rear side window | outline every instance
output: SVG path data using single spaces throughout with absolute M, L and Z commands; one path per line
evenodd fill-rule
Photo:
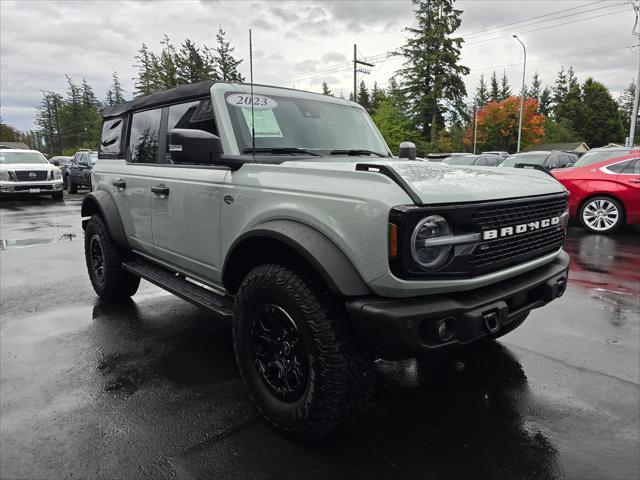
M 117 158 L 122 152 L 122 142 L 121 142 L 123 131 L 124 121 L 122 117 L 105 120 L 103 124 L 100 145 L 100 157 L 109 158 Z
M 615 173 L 633 173 L 634 165 L 634 160 L 630 160 L 611 165 L 605 168 L 609 171 Z
M 158 163 L 158 157 L 159 137 L 162 113 L 162 108 L 133 113 L 132 117 L 129 141 L 129 145 L 127 151 L 127 161 L 135 163 Z
M 191 129 L 202 130 L 217 135 L 217 130 L 214 119 L 213 111 L 210 98 L 190 102 L 173 105 L 168 108 L 167 129 L 167 135 L 173 128 L 186 129 Z M 171 159 L 168 150 L 168 143 L 167 141 L 166 161 L 171 164 Z

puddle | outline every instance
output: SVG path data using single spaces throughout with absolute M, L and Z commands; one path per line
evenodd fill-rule
M 50 312 L 44 312 L 33 316 L 23 317 L 14 321 L 10 321 L 1 331 L 1 337 L 3 342 L 10 343 L 25 343 L 36 342 L 49 337 L 70 333 L 83 328 L 92 322 L 92 316 L 93 306 L 81 306 L 83 307 L 68 308 Z
M 170 353 L 161 366 L 161 372 L 168 378 L 179 384 L 203 385 L 220 383 L 239 377 L 233 353 L 231 342 L 227 343 L 219 342 L 203 345 L 186 345 Z
M 50 244 L 63 241 L 73 241 L 77 234 L 68 233 L 56 238 L 35 238 L 29 239 L 7 240 L 4 239 L 0 240 L 0 249 L 3 250 L 19 248 L 25 248 L 33 246 L 47 245 Z

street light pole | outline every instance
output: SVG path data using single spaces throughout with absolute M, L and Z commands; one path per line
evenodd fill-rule
M 518 134 L 517 149 L 517 153 L 521 152 L 520 151 L 521 145 L 521 140 L 523 117 L 524 101 L 525 91 L 525 87 L 526 65 L 526 48 L 523 42 L 519 39 L 517 35 L 512 36 L 522 45 L 524 54 L 523 75 L 521 97 L 520 106 L 519 123 Z

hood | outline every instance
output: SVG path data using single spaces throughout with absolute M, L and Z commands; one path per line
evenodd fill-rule
M 352 157 L 342 159 L 333 157 L 330 162 L 295 162 L 297 165 L 334 170 L 338 169 L 351 171 L 355 171 L 355 165 L 359 163 L 387 165 L 395 170 L 420 198 L 424 204 L 472 202 L 523 197 L 565 192 L 564 188 L 556 179 L 544 172 L 528 169 L 456 166 L 433 162 L 394 160 L 385 160 L 361 157 L 357 160 Z M 370 175 L 370 172 L 362 172 L 363 175 Z
M 58 168 L 51 164 L 39 163 L 30 163 L 32 164 L 24 163 L 14 164 L 8 163 L 10 164 L 0 164 L 0 170 L 20 171 L 27 170 L 34 170 L 32 171 L 41 170 L 45 170 L 49 171 L 53 168 Z

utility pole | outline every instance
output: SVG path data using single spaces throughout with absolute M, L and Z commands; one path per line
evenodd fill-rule
M 477 134 L 477 105 L 474 104 L 473 116 L 474 120 L 474 125 L 473 146 L 473 152 L 474 156 L 476 154 Z
M 512 36 L 522 45 L 524 54 L 523 75 L 521 95 L 520 105 L 519 126 L 518 130 L 517 153 L 521 152 L 520 151 L 521 145 L 521 138 L 523 119 L 524 108 L 525 86 L 526 64 L 526 48 L 523 42 L 519 39 L 517 35 Z
M 357 102 L 357 72 L 369 74 L 371 70 L 358 68 L 358 65 L 363 65 L 368 67 L 373 68 L 375 65 L 357 59 L 357 46 L 358 45 L 354 44 L 353 49 L 353 101 Z
M 636 47 L 638 50 L 638 70 L 636 84 L 634 101 L 630 123 L 630 128 L 628 142 L 628 147 L 633 147 L 635 143 L 635 133 L 638 114 L 640 94 L 640 0 L 637 3 L 632 5 L 635 11 L 636 17 L 636 22 L 632 33 L 638 37 L 638 43 Z

